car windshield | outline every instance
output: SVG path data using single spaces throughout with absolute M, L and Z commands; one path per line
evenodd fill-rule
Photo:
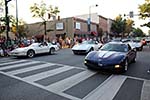
M 128 48 L 127 50 L 127 45 L 123 44 L 118 44 L 109 43 L 105 44 L 104 46 L 102 46 L 100 50 L 103 51 L 112 51 L 123 52 L 127 52 Z
M 40 44 L 36 43 L 32 43 L 34 44 L 29 45 L 29 47 L 36 47 Z
M 96 42 L 94 41 L 91 40 L 87 41 L 83 41 L 82 44 L 94 44 Z
M 133 40 L 133 42 L 142 42 L 139 40 Z

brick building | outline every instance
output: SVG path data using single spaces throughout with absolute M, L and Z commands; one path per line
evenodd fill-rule
M 88 28 L 87 19 L 84 14 L 84 17 L 81 17 L 83 16 L 65 18 L 57 20 L 49 21 L 46 22 L 47 36 L 50 39 L 52 39 L 56 37 L 68 37 L 72 38 L 76 36 L 83 37 L 88 37 L 92 34 L 90 33 L 93 32 L 97 33 L 97 30 L 99 27 L 102 28 L 103 32 L 108 32 L 109 29 L 110 31 L 110 25 L 107 25 L 111 23 L 109 22 L 108 24 L 108 19 L 104 17 L 99 15 L 92 16 L 92 18 L 94 18 L 91 23 L 90 26 L 91 32 L 88 31 Z M 28 29 L 28 33 L 27 34 L 29 37 L 38 35 L 42 35 L 43 34 L 44 36 L 44 25 L 42 25 L 42 22 L 38 22 L 38 23 L 31 24 L 27 24 Z M 88 18 L 88 15 L 87 16 Z

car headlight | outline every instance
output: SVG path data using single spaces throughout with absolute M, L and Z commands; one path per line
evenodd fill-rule
M 120 68 L 122 66 L 119 65 L 115 65 L 115 68 Z
M 86 59 L 85 61 L 84 59 L 84 63 L 87 63 Z

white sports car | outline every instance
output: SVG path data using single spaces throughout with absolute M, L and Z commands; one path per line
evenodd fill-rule
M 34 43 L 26 47 L 17 48 L 11 51 L 9 55 L 12 56 L 16 56 L 17 57 L 22 56 L 26 56 L 30 58 L 35 56 L 36 54 L 40 54 L 45 53 L 54 54 L 56 50 L 57 51 L 59 49 L 57 45 L 54 45 L 50 43 L 45 42 L 43 43 Z
M 102 43 L 98 43 L 97 41 L 91 40 L 85 40 L 87 41 L 82 41 L 84 42 L 80 43 L 77 44 L 72 47 L 72 50 L 74 54 L 86 54 L 90 52 L 91 51 L 98 50 L 102 45 Z
M 132 39 L 125 39 L 123 40 L 122 41 L 122 42 L 127 43 L 132 47 L 130 48 L 134 48 L 139 51 L 142 51 L 143 47 L 143 46 L 140 40 Z

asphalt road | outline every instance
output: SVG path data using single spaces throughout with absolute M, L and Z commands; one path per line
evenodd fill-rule
M 0 100 L 90 100 L 94 98 L 94 100 L 149 100 L 150 96 L 150 81 L 149 83 L 150 78 L 150 74 L 147 73 L 147 71 L 150 66 L 150 48 L 145 47 L 143 51 L 137 53 L 137 62 L 130 65 L 127 72 L 119 75 L 114 73 L 101 71 L 97 70 L 92 71 L 87 69 L 83 63 L 85 55 L 74 55 L 70 49 L 62 49 L 58 51 L 55 55 L 39 55 L 33 58 L 23 58 L 17 59 L 13 57 L 3 58 L 0 59 Z
M 83 64 L 85 55 L 74 55 L 71 50 L 72 49 L 63 49 L 59 51 L 54 55 L 50 55 L 40 56 L 42 55 L 37 56 L 34 58 L 32 58 L 32 60 L 41 61 L 56 63 L 67 65 L 83 68 L 87 69 L 87 67 Z M 148 73 L 147 75 L 147 71 L 149 67 L 150 69 L 150 48 L 145 47 L 142 51 L 137 52 L 137 59 L 136 63 L 134 63 L 130 64 L 128 71 L 123 75 L 133 76 L 132 77 L 142 78 L 150 80 L 150 77 Z

